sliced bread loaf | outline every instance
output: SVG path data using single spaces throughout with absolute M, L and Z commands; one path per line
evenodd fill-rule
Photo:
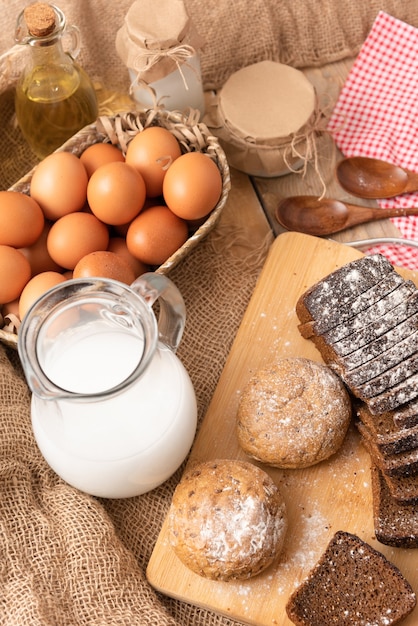
M 326 340 L 326 336 L 322 335 L 323 340 L 338 356 L 343 357 L 359 349 L 363 348 L 383 335 L 418 312 L 418 290 L 416 289 L 406 297 L 392 309 L 382 316 L 378 316 L 365 326 L 340 341 L 331 344 Z
M 367 366 L 372 360 L 378 357 L 384 360 L 388 350 L 397 350 L 399 345 L 403 342 L 407 341 L 417 332 L 418 326 L 418 312 L 402 322 L 384 334 L 380 336 L 373 341 L 367 344 L 366 350 L 363 346 L 356 351 L 344 356 L 343 360 L 344 370 L 347 372 L 360 367 L 363 365 Z
M 357 427 L 362 436 L 362 442 L 370 455 L 374 463 L 388 476 L 412 476 L 418 474 L 418 448 L 408 451 L 390 455 L 382 453 L 378 448 L 373 438 L 365 426 L 359 420 Z
M 355 315 L 322 334 L 324 340 L 329 344 L 334 344 L 357 333 L 384 316 L 389 317 L 389 313 L 406 301 L 410 295 L 416 291 L 416 287 L 412 281 L 406 281 L 398 275 L 399 284 L 396 289 L 392 290 L 387 293 L 384 290 L 384 286 L 380 284 L 376 287 L 376 291 L 380 290 L 381 297 L 377 300 L 369 303 L 369 306 Z
M 338 531 L 330 541 L 324 553 L 305 581 L 293 593 L 286 604 L 286 611 L 290 620 L 298 626 L 327 626 L 333 624 L 352 626 L 391 626 L 399 622 L 412 612 L 416 605 L 416 596 L 410 585 L 396 566 L 387 560 L 385 556 L 355 535 L 344 531 Z
M 383 477 L 391 495 L 397 502 L 405 504 L 418 503 L 418 474 L 407 476 L 389 476 L 380 470 Z
M 356 412 L 357 416 L 369 434 L 369 437 L 373 439 L 378 449 L 384 454 L 389 455 L 412 450 L 418 447 L 418 426 L 414 426 L 410 428 L 399 428 L 395 423 L 392 412 L 383 413 L 379 415 L 375 415 L 371 414 L 366 405 L 360 402 L 356 407 Z
M 345 326 L 343 322 L 348 322 L 354 318 L 358 318 L 359 314 L 373 306 L 397 289 L 405 284 L 405 280 L 398 274 L 394 270 L 381 280 L 372 285 L 367 291 L 356 296 L 353 301 L 346 306 L 344 311 L 339 317 L 334 319 L 334 325 L 324 332 L 332 332 L 333 329 L 339 328 L 342 332 Z M 316 320 L 311 320 L 301 325 L 301 333 L 307 338 L 319 332 L 320 328 Z
M 379 394 L 367 399 L 367 405 L 372 413 L 377 414 L 394 410 L 409 402 L 418 398 L 418 371 L 416 373 L 403 380 L 398 384 L 392 387 L 391 387 Z
M 356 313 L 353 309 L 353 301 L 361 294 L 380 282 L 389 274 L 394 273 L 394 268 L 388 260 L 380 254 L 360 258 L 339 268 L 309 288 L 298 302 L 296 306 L 296 312 L 302 324 L 313 321 L 315 322 L 315 333 L 323 333 Z M 362 305 L 367 307 L 367 297 Z
M 393 412 L 393 419 L 396 426 L 400 428 L 404 427 L 407 428 L 418 425 L 418 398 L 417 400 L 412 401 L 406 405 L 400 408 Z
M 408 340 L 412 337 L 418 342 L 418 290 L 412 282 L 401 278 L 397 280 L 398 286 L 386 293 L 380 284 L 381 298 L 376 297 L 376 289 L 382 279 L 376 279 L 379 271 L 385 276 L 392 275 L 385 262 L 374 257 L 364 257 L 346 265 L 319 281 L 300 297 L 296 306 L 296 311 L 301 323 L 299 327 L 303 336 L 308 336 L 305 326 L 310 321 L 313 332 L 309 337 L 315 344 L 325 362 L 337 372 L 353 395 L 366 402 L 371 412 L 375 414 L 394 410 L 418 398 L 418 352 Z M 360 294 L 364 294 L 373 287 L 374 291 L 374 304 L 362 309 L 354 316 L 347 312 Z M 351 279 L 355 285 L 348 286 Z
M 345 376 L 347 383 L 351 386 L 358 386 L 369 380 L 373 379 L 392 368 L 416 353 L 418 353 L 418 330 L 409 335 L 373 358 L 368 360 L 360 366 L 353 369 L 345 368 Z
M 415 353 L 396 364 L 391 368 L 385 370 L 378 375 L 373 377 L 374 372 L 370 371 L 370 376 L 368 380 L 362 384 L 356 385 L 350 382 L 350 387 L 357 397 L 369 399 L 382 393 L 401 383 L 405 382 L 411 377 L 415 375 L 418 371 L 418 352 Z M 349 377 L 346 375 L 346 384 Z
M 393 498 L 386 481 L 382 473 L 377 466 L 372 465 L 371 472 L 374 526 L 376 538 L 382 543 L 390 546 L 406 548 L 418 548 L 418 502 L 407 504 L 400 503 Z

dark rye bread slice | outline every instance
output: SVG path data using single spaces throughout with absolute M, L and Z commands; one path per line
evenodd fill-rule
M 398 384 L 388 389 L 382 393 L 367 399 L 366 401 L 369 408 L 373 414 L 377 414 L 394 410 L 411 401 L 416 399 L 418 396 L 418 372 L 405 379 Z
M 313 320 L 315 323 L 315 333 L 321 334 L 356 313 L 352 311 L 353 301 L 361 294 L 382 281 L 385 276 L 395 271 L 392 265 L 383 255 L 378 255 L 365 256 L 355 260 L 339 268 L 307 289 L 299 299 L 296 305 L 296 312 L 302 325 Z
M 286 605 L 286 611 L 289 618 L 296 626 L 329 626 L 333 624 L 340 626 L 391 626 L 398 623 L 412 612 L 416 605 L 416 596 L 413 590 L 398 568 L 381 553 L 355 535 L 344 531 L 338 531 L 331 540 L 321 558 L 305 580 L 291 595 Z
M 411 365 L 413 359 L 409 361 L 406 365 L 399 364 L 392 379 L 384 373 L 376 377 L 371 381 L 367 381 L 366 386 L 358 388 L 350 382 L 349 375 L 346 366 L 346 360 L 342 358 L 338 358 L 334 355 L 324 350 L 320 350 L 322 356 L 324 360 L 340 377 L 353 395 L 366 402 L 370 410 L 373 414 L 377 414 L 390 411 L 394 411 L 413 401 L 418 400 L 418 369 L 413 371 L 407 367 Z M 396 384 L 391 385 L 396 380 L 401 381 Z M 410 415 L 409 420 L 416 419 Z M 367 346 L 364 351 L 367 352 Z
M 368 360 L 358 367 L 353 369 L 345 368 L 345 379 L 350 386 L 358 386 L 372 379 L 389 370 L 411 356 L 418 351 L 418 330 L 406 336 L 407 337 L 397 342 L 393 346 L 374 357 Z
M 379 395 L 415 375 L 418 371 L 418 352 L 415 352 L 414 354 L 387 370 L 383 371 L 380 375 L 373 377 L 374 372 L 370 371 L 370 379 L 361 385 L 354 385 L 346 375 L 345 382 L 350 384 L 350 388 L 357 397 L 364 399 L 369 399 Z
M 413 476 L 418 474 L 418 448 L 404 452 L 390 455 L 386 455 L 381 452 L 376 445 L 374 439 L 361 421 L 357 421 L 356 425 L 361 435 L 361 441 L 368 452 L 373 462 L 385 475 L 393 477 L 396 476 Z
M 367 368 L 367 364 L 377 357 L 387 358 L 387 352 L 390 350 L 396 352 L 397 348 L 404 342 L 408 343 L 409 339 L 417 332 L 418 326 L 418 312 L 373 341 L 368 344 L 365 350 L 363 346 L 357 350 L 345 356 L 343 361 L 345 371 L 348 373 L 363 366 Z
M 381 472 L 387 486 L 392 496 L 397 502 L 405 504 L 414 503 L 418 503 L 418 474 L 411 476 L 389 476 L 383 472 Z
M 393 418 L 395 425 L 399 428 L 409 428 L 418 425 L 418 399 L 408 403 L 407 405 L 401 407 L 393 412 Z
M 384 454 L 390 455 L 412 450 L 418 447 L 418 425 L 409 428 L 397 427 L 394 421 L 392 412 L 383 413 L 378 415 L 372 415 L 365 404 L 361 403 L 356 408 L 356 414 L 359 419 L 367 430 L 370 436 L 374 441 L 378 449 Z
M 418 548 L 418 502 L 409 504 L 403 504 L 395 500 L 392 495 L 382 473 L 377 466 L 372 465 L 371 470 L 371 478 L 373 509 L 374 529 L 377 540 L 384 544 L 395 547 L 408 548 Z
M 351 383 L 347 372 L 370 361 L 368 346 L 375 346 L 378 341 L 387 346 L 380 354 L 396 345 L 397 327 L 402 326 L 401 340 L 417 331 L 418 297 L 418 290 L 411 281 L 405 281 L 409 290 L 412 285 L 413 292 L 399 302 L 395 298 L 396 288 L 389 299 L 395 306 L 382 315 L 379 307 L 374 306 L 357 313 L 359 317 L 365 316 L 365 326 L 361 326 L 361 322 L 355 324 L 347 311 L 355 298 L 354 294 L 364 293 L 379 281 L 376 277 L 377 272 L 376 267 L 380 265 L 380 272 L 386 264 L 379 259 L 379 255 L 374 255 L 372 262 L 369 257 L 364 257 L 343 267 L 327 276 L 302 295 L 297 302 L 296 311 L 302 325 L 309 321 L 315 321 L 314 335 L 310 337 L 326 363 L 336 371 L 340 376 L 352 394 L 364 400 L 373 414 L 394 410 L 418 397 L 418 358 L 413 355 L 387 369 L 387 355 L 381 357 L 381 363 L 374 363 L 368 378 L 363 378 L 359 385 Z M 329 340 L 331 328 L 339 332 L 339 325 L 349 324 L 350 334 L 332 344 Z M 384 270 L 385 276 L 395 269 L 387 260 L 391 270 Z M 349 355 L 355 353 L 356 359 L 350 359 Z M 370 266 L 375 269 L 370 272 Z
M 405 301 L 410 295 L 416 291 L 416 285 L 411 281 L 405 281 L 399 276 L 401 283 L 398 287 L 387 294 L 381 289 L 382 297 L 361 312 L 321 335 L 327 344 L 334 344 L 362 330 L 370 324 L 377 321 L 381 317 L 386 315 L 396 307 Z M 381 288 L 380 284 L 377 288 Z
M 416 289 L 405 299 L 384 315 L 376 319 L 358 331 L 353 333 L 349 336 L 331 345 L 322 337 L 318 335 L 325 347 L 340 357 L 343 357 L 358 349 L 363 348 L 395 327 L 410 317 L 418 313 L 418 290 Z
M 383 355 L 387 350 L 396 349 L 397 345 L 418 331 L 418 289 L 407 301 L 396 307 L 390 313 L 371 324 L 361 331 L 335 344 L 328 344 L 322 336 L 315 335 L 310 338 L 320 353 L 325 363 L 334 368 L 337 373 L 344 378 L 352 370 L 367 364 L 373 359 L 378 357 L 385 359 Z M 350 381 L 347 379 L 347 386 Z
M 344 323 L 350 321 L 354 318 L 358 319 L 359 314 L 380 302 L 384 298 L 388 297 L 392 292 L 412 281 L 407 281 L 397 273 L 393 271 L 375 284 L 371 288 L 357 296 L 352 302 L 346 302 L 344 313 L 335 320 L 335 325 L 323 333 L 331 332 L 335 329 L 340 329 L 341 333 L 346 326 Z M 318 324 L 316 320 L 312 320 L 300 325 L 300 332 L 306 339 L 318 333 Z M 299 306 L 305 306 L 300 303 Z

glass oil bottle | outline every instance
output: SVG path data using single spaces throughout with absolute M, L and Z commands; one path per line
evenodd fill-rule
M 96 120 L 98 112 L 97 100 L 94 88 L 86 72 L 74 61 L 80 50 L 80 38 L 78 29 L 74 26 L 66 27 L 66 19 L 62 11 L 54 5 L 37 2 L 26 7 L 20 14 L 17 21 L 15 37 L 16 42 L 28 46 L 30 52 L 25 68 L 16 86 L 15 105 L 17 121 L 28 144 L 40 160 L 59 147 L 82 128 Z M 70 38 L 70 51 L 64 51 L 62 39 L 64 35 Z

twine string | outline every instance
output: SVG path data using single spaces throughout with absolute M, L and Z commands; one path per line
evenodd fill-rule
M 189 86 L 182 70 L 182 66 L 190 68 L 195 74 L 199 81 L 201 80 L 198 72 L 195 67 L 188 62 L 195 54 L 194 48 L 189 45 L 185 44 L 163 49 L 151 50 L 146 48 L 142 49 L 135 58 L 133 65 L 135 70 L 140 71 L 138 68 L 142 66 L 141 61 L 145 59 L 146 63 L 145 71 L 149 70 L 161 61 L 165 59 L 171 59 L 175 64 L 179 72 L 186 90 L 189 91 Z
M 317 138 L 327 133 L 331 138 L 331 134 L 327 127 L 327 120 L 324 112 L 317 103 L 314 112 L 309 120 L 299 132 L 291 134 L 289 142 L 284 146 L 283 159 L 287 168 L 293 173 L 301 175 L 303 177 L 306 175 L 309 165 L 312 164 L 321 184 L 322 190 L 319 199 L 323 199 L 326 194 L 327 186 L 319 164 L 319 156 L 317 142 Z M 293 167 L 291 162 L 290 157 L 296 157 L 302 162 L 302 166 L 298 168 Z M 334 150 L 333 154 L 335 155 L 335 145 L 333 144 Z M 304 148 L 299 150 L 298 145 Z
M 149 92 L 153 102 L 153 109 L 160 109 L 163 105 L 160 103 L 169 96 L 163 95 L 158 101 L 155 89 L 137 74 L 136 78 L 134 80 L 130 85 L 129 89 L 129 93 L 132 97 L 136 88 L 141 88 Z

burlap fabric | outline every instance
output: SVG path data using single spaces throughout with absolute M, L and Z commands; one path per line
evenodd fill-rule
M 0 345 L 0 624 L 10 626 L 109 626 L 118 625 L 187 626 L 229 626 L 231 620 L 158 594 L 146 583 L 145 570 L 181 470 L 171 480 L 149 494 L 126 500 L 99 500 L 82 494 L 62 482 L 46 465 L 37 449 L 31 432 L 28 391 L 14 350 Z M 234 71 L 247 64 L 268 58 L 282 61 L 298 67 L 322 64 L 356 54 L 380 8 L 418 26 L 418 3 L 414 0 L 358 0 L 348 3 L 337 0 L 249 0 L 245 2 L 187 0 L 186 4 L 199 31 L 208 41 L 201 57 L 205 87 L 217 87 Z M 222 219 L 217 228 L 169 275 L 183 293 L 188 313 L 186 331 L 178 354 L 189 371 L 197 393 L 200 421 L 204 416 L 266 255 L 269 241 L 258 252 L 236 256 L 230 242 L 247 245 L 245 235 L 239 232 L 225 232 Z M 125 93 L 128 85 L 127 76 L 114 51 L 114 36 L 130 3 L 126 0 L 110 3 L 93 0 L 62 0 L 59 4 L 71 21 L 81 28 L 83 44 L 80 60 L 92 76 L 109 92 Z M 13 85 L 16 77 L 14 65 L 9 65 L 5 89 L 3 71 L 0 108 L 1 133 L 0 138 L 0 188 L 5 189 L 32 168 L 34 161 L 13 124 Z M 1 0 L 0 54 L 13 45 L 14 20 L 25 3 L 17 0 Z M 102 106 L 111 106 L 104 96 Z

